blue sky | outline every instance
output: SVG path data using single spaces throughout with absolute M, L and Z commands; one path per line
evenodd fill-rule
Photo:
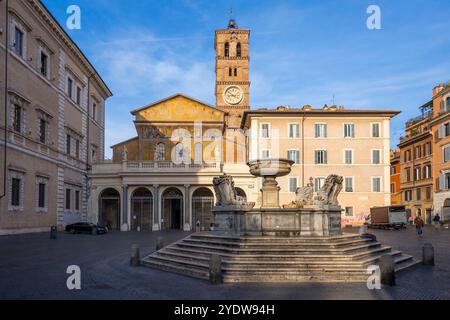
M 396 146 L 407 120 L 419 114 L 418 107 L 431 99 L 431 90 L 437 83 L 450 81 L 450 18 L 450 1 L 446 0 L 321 0 L 286 1 L 252 0 L 177 0 L 43 0 L 45 4 L 64 27 L 67 17 L 66 10 L 69 5 L 75 4 L 81 7 L 82 30 L 66 30 L 89 58 L 114 93 L 114 97 L 107 101 L 106 150 L 110 156 L 109 146 L 136 135 L 130 111 L 178 92 L 183 93 L 211 104 L 215 103 L 214 92 L 215 73 L 214 30 L 226 27 L 231 6 L 239 27 L 251 29 L 251 108 L 273 108 L 280 105 L 299 107 L 308 104 L 317 107 L 332 103 L 333 94 L 337 104 L 353 109 L 395 109 L 403 112 L 392 121 L 392 147 Z M 382 30 L 367 30 L 367 7 L 372 4 L 380 6 L 382 14 Z

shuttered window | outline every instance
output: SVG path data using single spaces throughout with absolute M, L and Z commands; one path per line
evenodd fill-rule
M 444 162 L 450 162 L 450 146 L 447 146 L 443 148 L 443 154 Z
M 318 164 L 326 164 L 328 163 L 328 159 L 327 152 L 326 150 L 316 150 L 315 153 L 315 163 Z

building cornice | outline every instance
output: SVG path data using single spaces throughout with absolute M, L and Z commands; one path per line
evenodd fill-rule
M 113 94 L 112 93 L 95 68 L 90 62 L 87 58 L 82 51 L 62 27 L 56 19 L 40 0 L 22 0 L 27 2 L 31 6 L 39 16 L 52 31 L 55 36 L 64 44 L 66 49 L 71 53 L 90 74 L 103 92 L 106 98 L 111 97 Z

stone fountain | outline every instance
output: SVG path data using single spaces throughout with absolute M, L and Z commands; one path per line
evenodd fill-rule
M 213 270 L 220 270 L 224 282 L 364 282 L 368 281 L 367 267 L 378 263 L 383 255 L 393 256 L 396 272 L 404 270 L 420 263 L 411 256 L 369 239 L 362 239 L 356 234 L 343 234 L 341 230 L 341 215 L 342 211 L 337 199 L 342 187 L 342 176 L 330 175 L 321 189 L 315 194 L 312 179 L 307 186 L 297 190 L 296 200 L 280 208 L 279 201 L 279 189 L 276 178 L 290 174 L 292 164 L 290 160 L 276 159 L 252 161 L 248 164 L 253 175 L 263 178 L 261 207 L 255 208 L 255 203 L 249 203 L 237 195 L 232 177 L 227 174 L 213 179 L 217 202 L 213 211 L 215 222 L 215 229 L 211 232 L 195 233 L 148 256 L 142 260 L 142 265 L 211 281 L 211 264 L 214 260 L 223 262 Z
M 252 175 L 263 178 L 262 191 L 262 203 L 260 208 L 255 208 L 255 203 L 245 203 L 235 195 L 233 177 L 226 175 L 215 178 L 214 183 L 216 195 L 219 200 L 213 211 L 216 231 L 227 234 L 250 236 L 282 236 L 286 237 L 297 236 L 316 236 L 327 237 L 341 234 L 341 217 L 342 209 L 339 205 L 337 198 L 342 188 L 342 177 L 331 175 L 327 178 L 325 184 L 318 193 L 316 198 L 313 197 L 314 189 L 312 182 L 305 187 L 297 189 L 297 200 L 282 208 L 279 203 L 279 188 L 276 178 L 288 175 L 291 171 L 292 161 L 284 159 L 268 159 L 252 161 L 248 163 Z

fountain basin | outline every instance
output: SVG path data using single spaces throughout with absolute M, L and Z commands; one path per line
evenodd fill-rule
M 282 177 L 290 174 L 292 165 L 296 162 L 290 160 L 284 159 L 265 159 L 261 160 L 257 160 L 251 161 L 248 164 L 251 174 L 257 177 Z

